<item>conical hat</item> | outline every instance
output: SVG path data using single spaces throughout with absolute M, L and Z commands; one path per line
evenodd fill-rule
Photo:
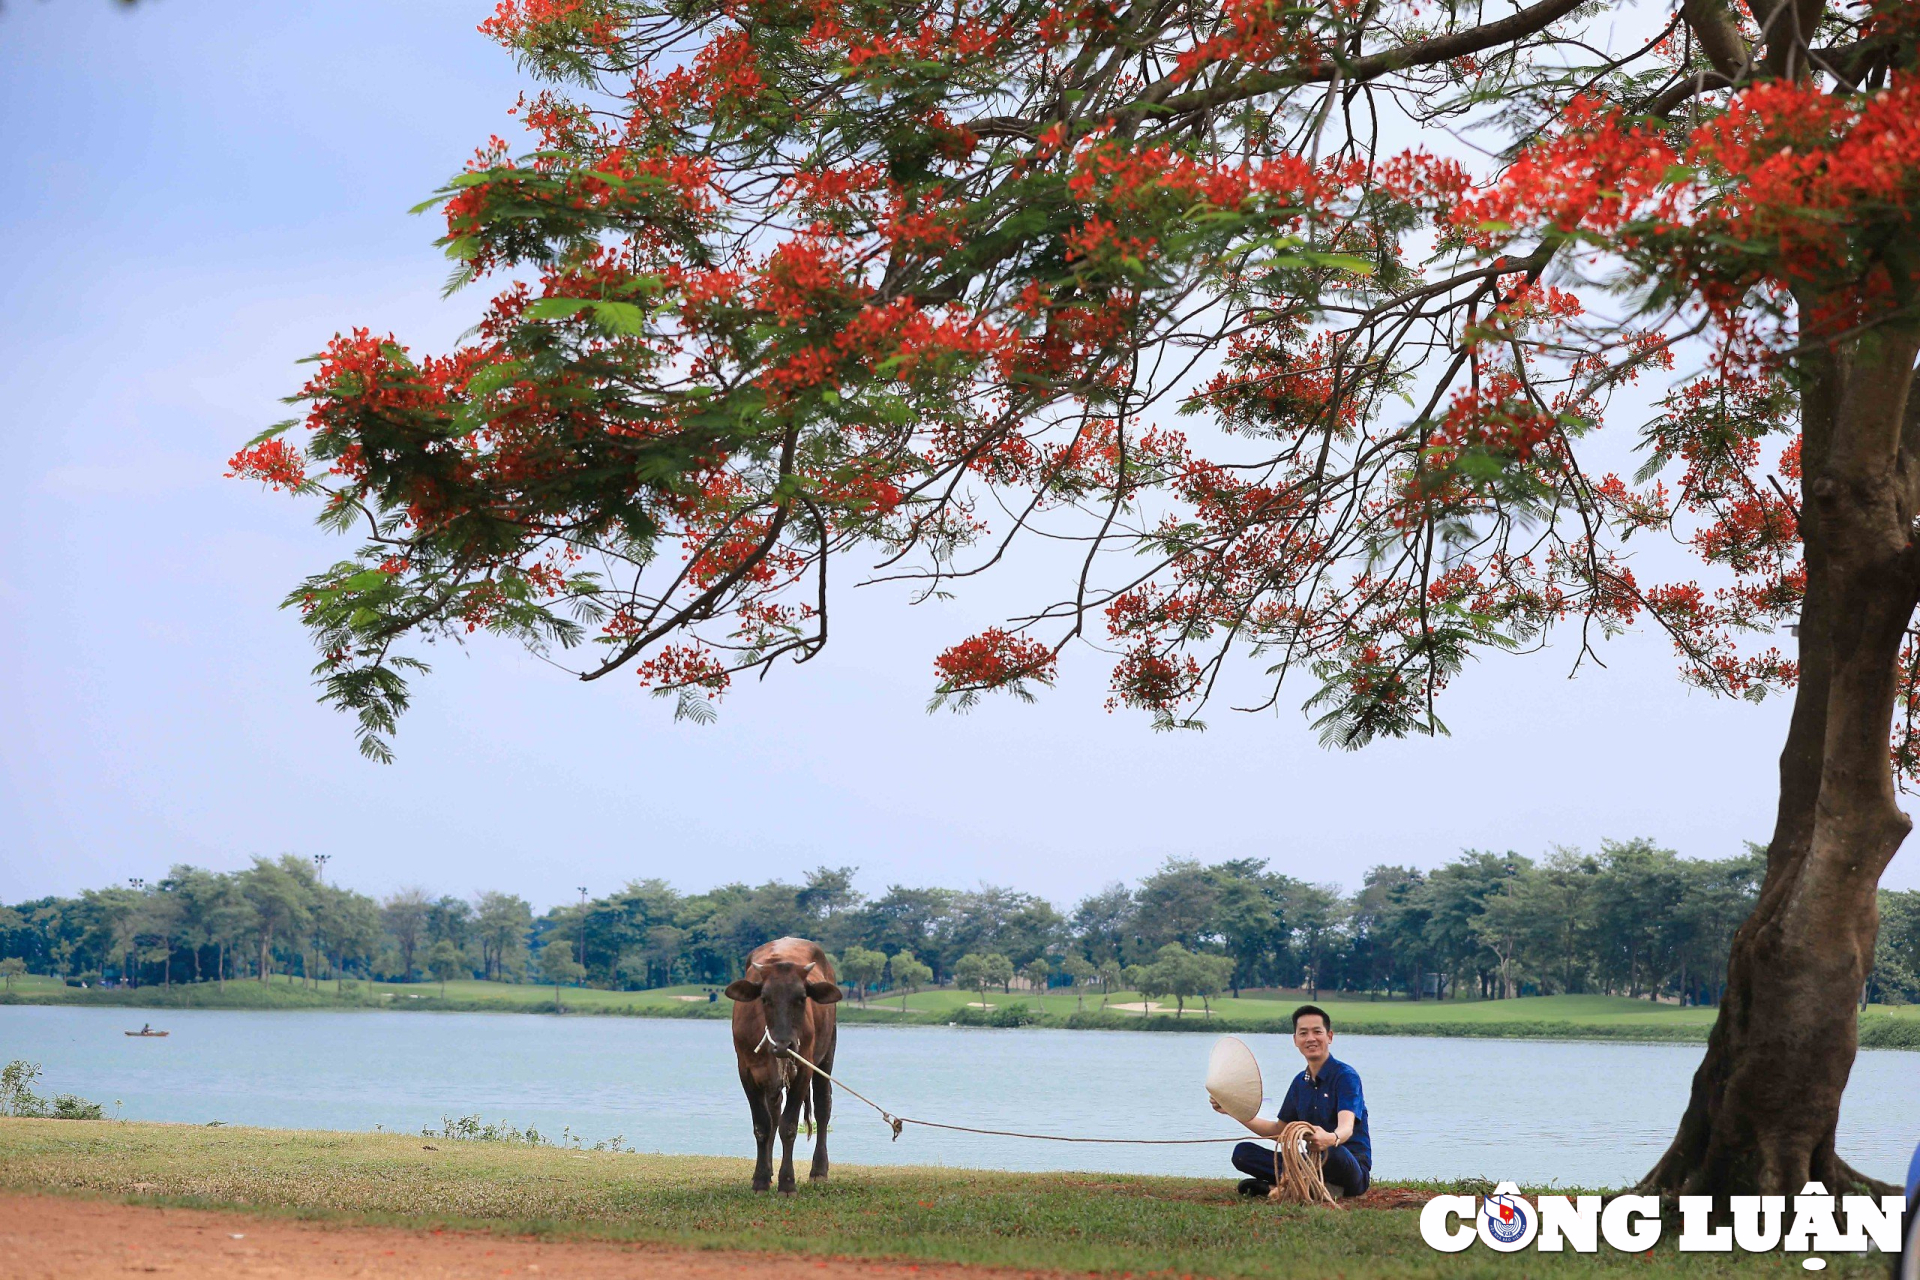
M 1254 1055 L 1238 1037 L 1226 1036 L 1217 1041 L 1210 1055 L 1205 1087 L 1213 1099 L 1229 1116 L 1244 1122 L 1256 1117 L 1263 1098 L 1262 1077 Z

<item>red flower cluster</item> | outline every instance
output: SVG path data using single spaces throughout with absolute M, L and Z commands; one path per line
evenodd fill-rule
M 943 691 L 989 690 L 1002 688 L 1028 679 L 1047 685 L 1053 682 L 1056 666 L 1056 652 L 1040 642 L 993 627 L 946 649 L 936 660 L 935 667 Z
M 300 451 L 280 438 L 275 437 L 239 451 L 229 459 L 227 478 L 246 478 L 259 480 L 275 490 L 298 491 L 306 485 L 305 459 Z

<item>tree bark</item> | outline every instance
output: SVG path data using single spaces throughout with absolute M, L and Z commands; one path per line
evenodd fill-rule
M 1898 692 L 1898 659 L 1920 592 L 1920 556 L 1914 542 L 1920 421 L 1909 393 L 1919 344 L 1913 327 L 1884 326 L 1801 359 L 1804 503 L 1800 518 L 1807 578 L 1799 635 L 1800 680 L 1780 767 L 1780 796 L 1767 870 L 1754 911 L 1735 933 L 1721 1006 L 1684 1116 L 1670 1148 L 1641 1184 L 1644 1191 L 1669 1195 L 1795 1194 L 1808 1181 L 1820 1181 L 1835 1195 L 1867 1184 L 1886 1194 L 1896 1190 L 1855 1172 L 1834 1150 L 1838 1112 L 1857 1046 L 1857 994 L 1872 965 L 1879 877 L 1912 826 L 1897 804 L 1888 743 Z M 1814 300 L 1801 299 L 1800 314 L 1811 314 Z

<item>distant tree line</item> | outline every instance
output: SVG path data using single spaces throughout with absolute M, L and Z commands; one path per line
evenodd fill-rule
M 1687 859 L 1645 840 L 1603 843 L 1597 854 L 1562 848 L 1541 859 L 1471 850 L 1434 871 L 1376 865 L 1353 895 L 1268 870 L 1264 860 L 1171 859 L 1133 887 L 1113 882 L 1066 910 L 1015 888 L 892 887 L 872 898 L 853 888 L 854 868 L 817 868 L 800 882 L 735 883 L 688 895 L 659 879 L 635 880 L 617 892 L 535 914 L 526 899 L 493 891 L 466 898 L 407 889 L 381 900 L 326 882 L 317 862 L 286 855 L 226 874 L 180 865 L 165 877 L 0 907 L 0 968 L 128 985 L 264 980 L 276 972 L 311 983 L 348 979 L 550 981 L 626 989 L 730 982 L 753 947 L 788 933 L 816 938 L 834 954 L 854 995 L 947 982 L 974 989 L 1077 985 L 1203 1000 L 1223 990 L 1278 987 L 1414 998 L 1596 992 L 1709 1005 L 1719 1000 L 1732 933 L 1751 910 L 1766 858 L 1761 848 L 1727 860 Z M 1878 961 L 1863 998 L 1894 1003 L 1920 1000 L 1920 891 L 1882 891 Z

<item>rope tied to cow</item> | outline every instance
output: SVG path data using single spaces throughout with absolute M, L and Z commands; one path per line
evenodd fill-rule
M 1324 1179 L 1325 1152 L 1311 1147 L 1308 1139 L 1316 1126 L 1304 1121 L 1293 1121 L 1284 1125 L 1276 1139 L 1274 1157 L 1274 1185 L 1268 1193 L 1268 1200 L 1298 1204 L 1334 1204 L 1335 1200 Z
M 1163 1145 L 1197 1145 L 1241 1142 L 1245 1139 L 1231 1137 L 1153 1139 L 1131 1138 L 1089 1137 L 1002 1130 L 950 1124 L 894 1114 L 804 1057 L 790 1047 L 782 1052 L 875 1110 L 892 1130 L 893 1140 L 897 1141 L 906 1125 L 981 1135 L 1087 1144 Z M 1276 1150 L 1276 1171 L 1280 1169 L 1281 1155 Z M 1313 1168 L 1317 1178 L 1318 1164 Z

